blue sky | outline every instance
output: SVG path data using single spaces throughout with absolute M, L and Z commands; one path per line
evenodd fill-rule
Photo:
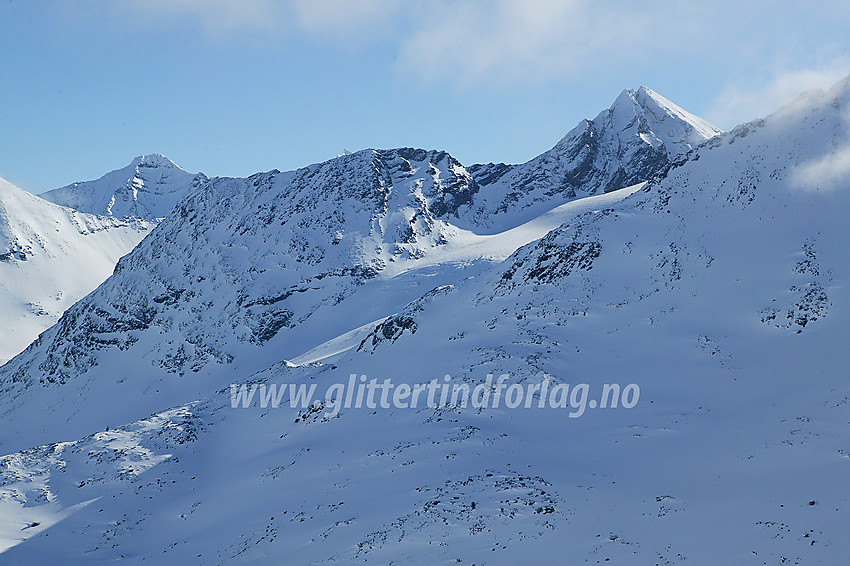
M 548 149 L 581 119 L 594 117 L 624 89 L 645 85 L 724 129 L 768 113 L 807 88 L 824 88 L 850 73 L 850 2 L 740 2 L 540 0 L 513 1 L 273 0 L 80 0 L 73 2 L 42 0 L 0 0 L 0 176 L 36 193 L 75 181 L 96 178 L 144 153 L 163 152 L 191 172 L 240 176 L 274 168 L 286 170 L 333 157 L 344 149 L 408 146 L 445 149 L 466 164 L 490 161 L 522 162 Z

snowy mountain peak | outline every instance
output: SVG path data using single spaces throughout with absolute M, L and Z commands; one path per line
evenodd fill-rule
M 703 119 L 683 109 L 669 100 L 645 86 L 641 86 L 635 94 L 635 99 L 649 115 L 656 117 L 666 117 L 683 126 L 682 131 L 686 136 L 680 143 L 693 147 L 714 136 L 720 134 L 722 130 Z
M 704 141 L 722 132 L 719 128 L 685 110 L 656 92 L 645 86 L 641 86 L 637 91 L 626 89 L 620 94 L 609 109 L 600 113 L 594 121 L 596 123 L 603 121 L 608 114 L 612 117 L 615 128 L 627 129 L 634 124 L 638 125 L 637 135 L 642 137 L 647 143 L 662 142 L 667 146 L 667 152 L 671 158 L 677 157 L 692 149 Z M 642 136 L 642 134 L 655 134 L 655 140 L 650 136 Z
M 620 108 L 631 108 L 637 105 L 637 102 L 635 98 L 635 91 L 627 88 L 620 93 L 611 105 L 608 110 L 613 111 Z M 606 111 L 602 111 L 600 114 L 604 113 Z
M 119 217 L 134 217 L 152 220 L 165 217 L 176 204 L 186 196 L 191 189 L 208 180 L 207 176 L 202 173 L 194 174 L 187 172 L 173 161 L 159 153 L 137 156 L 127 166 L 113 171 L 94 181 L 79 182 L 43 193 L 41 197 L 54 203 L 84 212 Z
M 143 155 L 137 157 L 132 161 L 130 166 L 145 168 L 160 168 L 185 170 L 169 158 L 159 153 L 155 153 L 151 154 Z
M 557 205 L 579 197 L 608 192 L 646 181 L 698 145 L 721 132 L 718 128 L 684 110 L 646 87 L 634 91 L 626 88 L 608 109 L 602 111 L 592 120 L 583 120 L 571 130 L 550 150 L 522 165 L 491 164 L 470 166 L 469 170 L 480 188 L 467 217 L 472 227 L 498 231 L 518 225 Z

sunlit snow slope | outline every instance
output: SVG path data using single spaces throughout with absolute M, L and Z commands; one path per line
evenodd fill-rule
M 92 290 L 109 276 L 119 258 L 131 250 L 152 227 L 151 223 L 138 220 L 121 220 L 82 213 L 41 200 L 0 178 L 0 319 L 3 327 L 0 333 L 0 364 L 21 351 L 41 333 L 57 321 L 65 309 Z

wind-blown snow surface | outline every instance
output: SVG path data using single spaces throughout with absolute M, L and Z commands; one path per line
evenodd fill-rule
M 0 179 L 0 318 L 3 324 L 3 338 L 0 342 L 0 365 L 19 353 L 42 332 L 54 324 L 66 308 L 91 291 L 109 276 L 119 258 L 131 250 L 152 227 L 151 223 L 138 220 L 121 220 L 82 213 L 47 202 Z
M 120 265 L 118 273 L 26 352 L 1 369 L 3 420 L 0 515 L 17 520 L 18 530 L 6 526 L 6 563 L 94 563 L 122 558 L 129 563 L 455 564 L 578 563 L 651 564 L 842 564 L 848 554 L 848 409 L 847 357 L 850 183 L 835 174 L 850 143 L 850 80 L 827 94 L 809 97 L 771 117 L 715 138 L 638 190 L 610 196 L 602 207 L 575 208 L 562 225 L 496 264 L 486 260 L 453 275 L 473 274 L 456 284 L 404 287 L 426 277 L 408 259 L 433 257 L 463 234 L 432 209 L 430 174 L 417 184 L 419 172 L 449 169 L 435 154 L 399 168 L 398 152 L 363 152 L 289 174 L 268 173 L 247 181 L 222 180 L 187 201 Z M 603 383 L 640 384 L 640 401 L 632 409 L 589 409 L 579 418 L 570 418 L 571 409 L 344 409 L 336 416 L 324 416 L 326 408 L 231 409 L 228 383 L 314 383 L 320 392 L 333 383 L 346 383 L 350 374 L 419 384 L 448 375 L 475 386 L 489 373 L 511 373 L 510 383 L 539 383 L 544 372 L 557 383 L 588 383 L 596 399 Z M 251 311 L 250 303 L 264 307 L 285 304 L 299 323 L 262 342 L 249 320 L 278 308 Z M 337 245 L 275 254 L 300 228 L 313 243 L 329 226 L 361 226 L 355 215 L 374 229 L 340 232 Z M 339 330 L 325 348 L 303 347 L 325 363 L 293 367 L 287 348 L 305 335 L 317 340 L 332 319 Z M 326 197 L 346 218 L 325 224 L 301 179 L 338 179 Z M 298 270 L 306 288 L 277 301 L 258 303 L 289 270 Z M 173 366 L 160 364 L 186 336 L 198 346 Z M 145 261 L 154 277 L 150 292 L 139 282 Z M 393 237 L 407 224 L 416 237 L 404 244 Z M 224 202 L 224 220 L 207 217 L 214 202 Z M 333 274 L 329 266 L 345 261 L 354 274 Z M 342 335 L 379 319 L 374 331 Z M 264 236 L 268 260 L 254 266 Z M 408 295 L 421 295 L 405 306 L 388 307 Z M 206 248 L 214 260 L 188 255 Z M 333 291 L 351 294 L 334 306 Z M 219 364 L 212 350 L 234 357 Z M 407 206 L 389 206 L 397 195 Z M 833 164 L 819 173 L 812 164 Z M 398 264 L 395 277 L 381 275 Z
M 41 197 L 54 203 L 84 212 L 119 217 L 132 217 L 155 220 L 165 217 L 190 191 L 209 179 L 204 173 L 191 174 L 163 155 L 156 153 L 137 157 L 126 167 L 113 171 L 96 180 L 75 183 L 43 193 Z

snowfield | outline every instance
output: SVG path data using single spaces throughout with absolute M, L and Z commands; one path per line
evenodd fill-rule
M 120 560 L 132 564 L 600 564 L 844 564 L 850 550 L 845 528 L 850 522 L 850 383 L 847 379 L 850 179 L 843 168 L 850 137 L 849 78 L 826 93 L 811 93 L 765 119 L 722 133 L 649 90 L 625 91 L 610 109 L 575 129 L 550 152 L 521 166 L 463 166 L 444 152 L 409 149 L 359 151 L 295 171 L 261 173 L 246 179 L 214 178 L 194 189 L 115 269 L 115 273 L 0 371 L 0 550 L 4 564 L 90 564 Z M 589 401 L 580 418 L 561 408 L 425 407 L 328 410 L 328 405 L 232 408 L 230 384 L 305 384 L 323 392 L 353 376 L 421 384 L 450 375 L 452 384 L 481 385 L 489 375 L 509 375 L 507 384 L 589 385 Z M 604 384 L 639 385 L 640 399 L 633 408 L 595 406 Z

